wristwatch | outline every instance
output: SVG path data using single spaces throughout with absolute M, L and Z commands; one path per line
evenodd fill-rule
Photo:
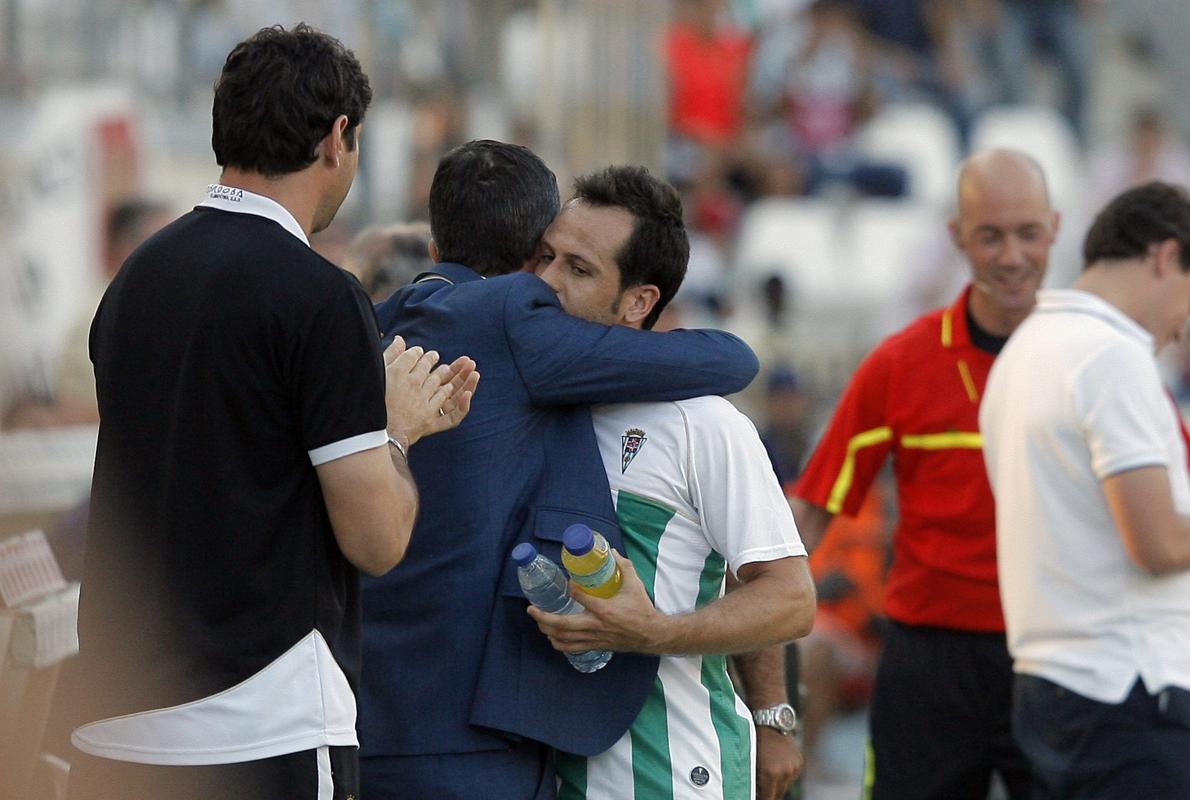
M 754 711 L 753 716 L 756 725 L 773 728 L 783 735 L 790 735 L 795 731 L 797 723 L 797 715 L 792 706 L 787 703 L 782 703 Z

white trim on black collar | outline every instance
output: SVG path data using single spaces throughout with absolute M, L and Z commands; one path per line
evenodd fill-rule
M 199 204 L 200 207 L 208 207 L 230 212 L 251 214 L 269 219 L 277 223 L 309 247 L 309 239 L 294 217 L 286 208 L 270 198 L 236 187 L 232 187 L 219 184 L 208 184 L 207 199 Z

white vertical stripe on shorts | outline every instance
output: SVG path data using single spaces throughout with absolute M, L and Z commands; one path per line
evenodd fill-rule
M 318 772 L 318 787 L 317 800 L 333 800 L 334 790 L 334 785 L 330 759 L 329 746 L 324 745 L 317 748 L 316 757 Z

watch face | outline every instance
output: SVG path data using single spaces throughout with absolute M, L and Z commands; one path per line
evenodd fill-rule
M 796 724 L 796 714 L 792 707 L 788 705 L 783 705 L 776 709 L 776 720 L 777 725 L 780 729 L 789 731 L 793 730 Z

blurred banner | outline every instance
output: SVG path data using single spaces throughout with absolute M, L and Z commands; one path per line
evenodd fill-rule
M 129 93 L 113 87 L 59 89 L 43 95 L 27 114 L 28 122 L 18 131 L 9 131 L 6 146 L 0 149 L 0 406 L 7 407 L 16 397 L 49 395 L 54 366 L 69 327 L 100 282 L 103 218 L 109 199 L 131 193 L 136 187 L 138 154 Z

